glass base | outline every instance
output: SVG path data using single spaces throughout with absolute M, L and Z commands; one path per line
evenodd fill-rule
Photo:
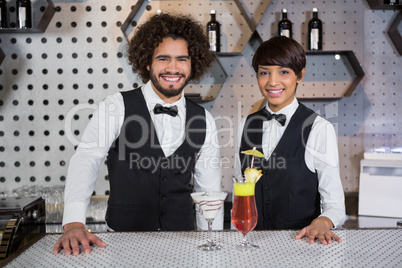
M 254 250 L 259 249 L 259 246 L 249 243 L 242 243 L 240 244 L 235 246 L 235 249 L 242 251 L 250 251 Z
M 218 244 L 216 244 L 212 242 L 213 243 L 209 243 L 201 245 L 198 246 L 198 249 L 205 251 L 214 251 L 222 249 L 222 246 Z

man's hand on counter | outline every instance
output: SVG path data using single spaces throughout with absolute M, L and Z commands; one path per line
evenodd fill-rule
M 330 229 L 334 227 L 332 222 L 329 218 L 322 216 L 324 217 L 319 217 L 312 221 L 310 225 L 304 228 L 297 234 L 295 238 L 300 240 L 303 236 L 308 238 L 310 244 L 314 244 L 316 238 L 317 239 L 324 245 L 331 244 L 333 240 L 340 242 L 342 241 L 338 236 L 331 231 L 332 230 Z
M 60 249 L 64 249 L 66 255 L 71 255 L 71 252 L 75 256 L 80 253 L 79 248 L 80 243 L 83 247 L 84 253 L 89 254 L 91 250 L 89 245 L 95 245 L 99 247 L 106 247 L 106 243 L 105 243 L 95 235 L 90 232 L 86 230 L 84 224 L 77 222 L 64 225 L 64 233 L 58 240 L 55 245 L 53 249 L 53 254 L 59 254 Z

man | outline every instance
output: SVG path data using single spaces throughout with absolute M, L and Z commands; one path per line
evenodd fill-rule
M 93 234 L 85 230 L 85 219 L 86 209 L 96 181 L 99 166 L 108 156 L 108 166 L 110 189 L 106 221 L 109 228 L 116 231 L 191 230 L 195 229 L 192 201 L 190 193 L 194 191 L 220 191 L 221 174 L 218 166 L 212 166 L 207 163 L 219 158 L 219 153 L 215 123 L 210 113 L 198 105 L 184 98 L 183 89 L 190 80 L 198 81 L 206 72 L 213 62 L 213 56 L 209 51 L 209 44 L 202 25 L 191 17 L 162 14 L 153 17 L 138 28 L 128 48 L 128 59 L 133 69 L 146 83 L 144 87 L 110 96 L 101 103 L 86 129 L 76 153 L 71 159 L 65 191 L 65 205 L 63 221 L 64 234 L 55 245 L 53 251 L 56 255 L 62 247 L 66 254 L 78 255 L 80 243 L 85 253 L 90 253 L 90 243 L 104 248 L 106 244 Z M 223 229 L 223 215 L 222 210 L 214 226 L 214 229 Z M 197 229 L 207 229 L 206 222 L 197 214 Z M 98 145 L 93 146 L 95 139 Z

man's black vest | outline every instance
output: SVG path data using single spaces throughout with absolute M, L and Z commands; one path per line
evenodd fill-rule
M 195 230 L 193 203 L 190 194 L 194 189 L 191 183 L 192 173 L 196 161 L 195 157 L 204 143 L 206 132 L 205 110 L 200 106 L 186 99 L 186 127 L 185 140 L 171 156 L 165 157 L 159 142 L 143 95 L 140 89 L 122 92 L 125 109 L 125 120 L 118 138 L 109 152 L 108 163 L 110 190 L 106 220 L 109 227 L 116 231 L 181 230 Z
M 269 159 L 255 158 L 253 166 L 262 170 L 263 175 L 256 184 L 255 193 L 258 215 L 258 221 L 256 229 L 298 229 L 303 228 L 311 223 L 311 221 L 320 215 L 320 196 L 318 190 L 318 179 L 317 174 L 310 171 L 305 163 L 305 146 L 313 123 L 317 115 L 316 113 L 299 103 L 299 107 L 292 117 L 282 137 Z M 255 147 L 262 152 L 262 129 L 264 118 L 260 110 L 248 116 L 245 123 L 240 148 L 240 152 Z M 251 157 L 240 153 L 240 158 L 242 165 L 242 172 L 244 172 L 245 168 L 250 167 Z

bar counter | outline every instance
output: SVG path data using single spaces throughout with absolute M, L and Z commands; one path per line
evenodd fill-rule
M 309 244 L 307 239 L 295 240 L 296 230 L 261 231 L 252 231 L 249 235 L 249 240 L 261 248 L 250 252 L 244 252 L 233 249 L 241 240 L 241 234 L 235 230 L 217 231 L 213 232 L 214 241 L 222 245 L 223 249 L 219 251 L 205 252 L 197 249 L 197 245 L 202 244 L 207 238 L 207 232 L 203 231 L 177 232 L 109 232 L 96 234 L 107 244 L 107 248 L 99 248 L 93 245 L 91 254 L 81 254 L 77 256 L 66 256 L 63 251 L 57 255 L 52 255 L 52 249 L 60 234 L 47 234 L 16 257 L 0 265 L 7 267 L 131 267 L 402 267 L 402 228 L 389 228 L 385 229 L 338 229 L 333 231 L 344 240 L 340 243 L 336 242 L 329 245 L 322 245 L 321 243 Z

